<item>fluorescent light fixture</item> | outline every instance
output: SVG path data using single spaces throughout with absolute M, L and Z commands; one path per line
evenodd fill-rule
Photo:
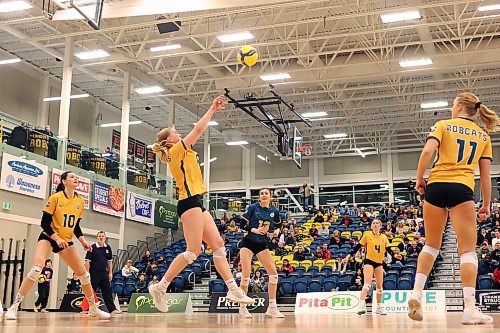
M 59 101 L 63 98 L 60 96 L 56 96 L 58 97 L 48 97 L 43 99 L 43 101 L 47 102 L 54 101 Z M 70 95 L 70 99 L 73 99 L 86 98 L 90 96 L 89 94 L 79 94 L 77 95 Z
M 219 125 L 217 121 L 209 121 L 208 126 L 215 126 Z M 197 125 L 197 123 L 193 123 L 193 125 Z
M 345 133 L 336 133 L 334 134 L 328 134 L 324 135 L 324 138 L 329 139 L 335 139 L 346 138 L 348 135 Z
M 439 108 L 446 107 L 449 105 L 448 102 L 444 101 L 438 101 L 434 102 L 429 102 L 421 103 L 421 108 L 424 109 Z
M 105 128 L 108 127 L 112 127 L 121 126 L 121 122 L 119 123 L 112 123 L 102 124 L 99 126 Z M 129 125 L 135 125 L 140 124 L 143 122 L 141 121 L 131 121 L 130 120 Z
M 493 5 L 487 5 L 478 7 L 477 11 L 485 11 L 500 10 L 500 4 L 495 4 Z
M 387 14 L 381 15 L 381 20 L 382 18 L 383 23 L 390 23 L 409 20 L 418 19 L 422 18 L 419 12 L 420 11 L 410 11 L 406 12 L 402 12 Z
M 180 49 L 182 46 L 179 44 L 172 44 L 170 45 L 166 45 L 154 47 L 151 47 L 150 50 L 152 52 L 158 52 L 171 50 Z
M 265 161 L 266 161 L 266 158 L 263 156 L 259 154 L 258 153 L 257 157 L 262 160 Z
M 292 77 L 287 73 L 276 73 L 278 74 L 261 75 L 260 78 L 264 81 L 271 81 L 278 80 L 289 79 Z
M 365 158 L 366 156 L 358 147 L 357 149 L 356 147 L 355 152 L 361 156 L 361 157 Z
M 219 36 L 216 38 L 220 40 L 219 41 L 223 43 L 227 43 L 252 39 L 255 37 L 250 33 L 248 32 L 239 32 L 241 33 L 228 34 Z
M 24 1 L 9 1 L 11 2 L 6 2 L 0 3 L 0 13 L 3 13 L 16 11 L 20 10 L 31 9 L 32 7 L 31 5 Z
M 231 146 L 244 145 L 248 144 L 248 142 L 243 140 L 239 141 L 236 141 L 226 142 L 226 145 Z
M 22 60 L 18 58 L 13 58 L 11 59 L 0 60 L 0 65 L 16 63 L 18 63 Z
M 212 157 L 214 158 L 209 159 L 209 164 L 217 160 L 219 158 L 216 157 Z M 203 162 L 199 164 L 201 165 L 199 166 L 204 166 L 204 162 Z
M 135 92 L 142 95 L 147 94 L 149 94 L 162 92 L 165 90 L 161 87 L 159 86 L 152 86 L 150 87 L 143 87 L 135 89 Z
M 82 60 L 88 60 L 93 59 L 106 57 L 110 56 L 110 54 L 104 50 L 100 49 L 97 50 L 81 52 L 75 54 L 76 57 Z
M 402 68 L 413 67 L 424 66 L 433 64 L 433 62 L 431 58 L 423 58 L 419 59 L 403 60 L 402 61 L 401 59 L 399 63 Z
M 308 118 L 323 117 L 328 115 L 327 112 L 321 111 L 320 112 L 316 112 L 304 113 L 301 115 L 305 118 Z

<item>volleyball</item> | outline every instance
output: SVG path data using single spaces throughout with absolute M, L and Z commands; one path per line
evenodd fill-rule
M 254 46 L 245 45 L 238 51 L 237 55 L 237 59 L 240 64 L 250 67 L 256 64 L 259 58 L 259 55 L 257 50 Z
M 47 281 L 45 274 L 40 274 L 38 278 L 38 282 L 41 283 L 43 283 Z

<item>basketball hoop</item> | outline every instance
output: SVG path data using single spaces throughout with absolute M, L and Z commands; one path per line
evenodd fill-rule
M 301 147 L 303 150 L 304 155 L 308 156 L 312 155 L 313 147 L 311 144 L 306 144 Z

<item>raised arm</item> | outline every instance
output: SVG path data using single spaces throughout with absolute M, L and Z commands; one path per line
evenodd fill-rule
M 225 101 L 224 96 L 221 95 L 214 99 L 212 105 L 202 118 L 198 122 L 193 129 L 183 140 L 186 146 L 193 146 L 198 140 L 207 128 L 210 121 L 214 113 L 219 110 L 224 110 L 225 106 Z

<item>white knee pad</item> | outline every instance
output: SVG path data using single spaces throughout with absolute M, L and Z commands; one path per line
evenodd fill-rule
M 42 270 L 42 268 L 34 265 L 30 270 L 27 275 L 27 278 L 33 281 L 37 281 L 40 274 Z
M 278 283 L 278 275 L 269 275 L 269 284 L 277 285 Z
M 362 289 L 367 291 L 367 292 L 371 289 L 371 285 L 367 284 L 364 284 Z
M 468 253 L 463 253 L 460 257 L 460 265 L 470 263 L 468 264 L 472 264 L 476 267 L 478 267 L 478 258 L 476 253 L 474 252 L 466 252 Z
M 248 277 L 242 276 L 240 286 L 248 286 L 250 281 L 250 278 Z
M 226 248 L 223 246 L 213 252 L 213 256 L 215 257 L 224 258 L 225 260 L 226 256 Z
M 430 246 L 426 245 L 423 246 L 421 253 L 425 252 L 433 256 L 434 260 L 436 259 L 439 254 L 439 250 Z
M 88 272 L 86 272 L 86 273 L 80 276 L 78 276 L 79 281 L 80 279 L 81 285 L 87 285 L 91 283 L 90 277 L 90 273 Z
M 381 295 L 383 293 L 383 289 L 376 289 L 376 291 L 377 295 Z
M 186 251 L 182 253 L 182 254 L 188 263 L 189 264 L 193 263 L 197 258 L 198 257 L 195 253 L 188 251 Z

